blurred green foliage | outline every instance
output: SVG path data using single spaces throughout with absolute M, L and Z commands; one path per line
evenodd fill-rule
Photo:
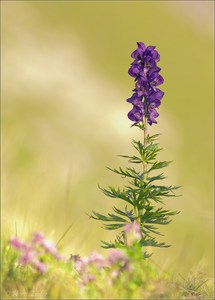
M 87 219 L 86 214 L 93 210 L 110 210 L 114 203 L 112 200 L 107 201 L 97 188 L 98 182 L 101 186 L 112 185 L 120 185 L 121 181 L 105 169 L 106 165 L 113 167 L 123 166 L 123 161 L 115 155 L 132 153 L 129 141 L 138 136 L 135 128 L 131 129 L 126 114 L 131 107 L 124 100 L 131 95 L 134 84 L 126 72 L 131 62 L 130 54 L 136 47 L 136 41 L 142 41 L 147 44 L 156 45 L 161 56 L 160 64 L 165 82 L 164 86 L 165 96 L 159 112 L 158 125 L 150 127 L 151 133 L 163 133 L 160 142 L 164 149 L 160 159 L 174 160 L 167 175 L 171 184 L 182 185 L 182 198 L 167 202 L 167 208 L 182 211 L 165 232 L 167 242 L 173 246 L 169 249 L 157 250 L 152 258 L 163 267 L 183 272 L 198 264 L 204 266 L 209 273 L 213 273 L 213 89 L 213 54 L 214 47 L 212 35 L 207 30 L 206 22 L 212 20 L 212 11 L 203 9 L 209 4 L 203 2 L 198 25 L 193 20 L 196 2 L 184 4 L 184 10 L 180 10 L 177 3 L 159 2 L 114 2 L 32 1 L 18 2 L 4 1 L 2 5 L 2 127 L 2 150 L 3 154 L 2 169 L 3 200 L 2 205 L 3 215 L 2 226 L 6 237 L 16 233 L 23 235 L 33 230 L 41 230 L 58 240 L 69 225 L 73 224 L 72 228 L 62 241 L 61 245 L 67 253 L 86 253 L 95 248 L 99 249 L 99 240 L 111 239 L 112 235 L 99 228 L 97 223 Z M 207 18 L 200 17 L 206 10 Z

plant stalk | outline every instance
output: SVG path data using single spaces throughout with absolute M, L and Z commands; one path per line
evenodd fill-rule
M 147 146 L 147 143 L 148 129 L 147 117 L 145 116 L 144 115 L 143 123 L 143 127 L 142 127 L 144 134 L 144 150 Z M 147 162 L 144 161 L 143 164 L 143 182 L 146 182 L 147 178 Z M 143 207 L 142 209 L 138 209 L 138 215 L 137 213 L 138 219 L 143 213 Z M 140 226 L 142 225 L 140 222 Z
M 148 129 L 148 125 L 146 116 L 144 116 L 144 129 L 143 127 L 144 135 L 144 150 L 147 146 L 147 141 Z M 143 162 L 143 173 L 144 173 L 143 177 L 143 181 L 145 181 L 147 178 L 147 162 Z

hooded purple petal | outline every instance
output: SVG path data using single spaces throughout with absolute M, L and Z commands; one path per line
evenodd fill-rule
M 144 110 L 134 106 L 130 112 L 128 113 L 128 117 L 130 120 L 135 122 L 135 124 L 139 123 L 139 122 L 143 121 L 144 111 Z
M 138 47 L 133 53 L 132 51 L 131 57 L 135 59 L 144 54 L 144 52 L 146 48 L 144 43 L 142 42 L 137 42 Z

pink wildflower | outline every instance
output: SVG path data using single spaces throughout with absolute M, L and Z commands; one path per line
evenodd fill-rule
M 30 249 L 30 246 L 26 243 L 22 242 L 18 237 L 12 237 L 9 241 L 9 243 L 13 248 L 17 250 L 26 251 Z
M 53 255 L 57 252 L 57 251 L 53 242 L 46 240 L 44 240 L 42 244 L 42 245 L 46 251 L 47 252 Z
M 76 271 L 80 273 L 85 272 L 88 261 L 88 258 L 86 257 L 82 258 L 80 257 L 76 257 L 78 258 L 74 259 L 74 267 L 76 270 Z
M 126 254 L 123 250 L 117 249 L 111 249 L 109 253 L 109 255 L 107 259 L 108 264 L 110 265 L 114 265 L 120 263 L 122 263 L 127 264 L 128 262 L 128 258 Z
M 43 233 L 41 232 L 35 232 L 33 235 L 32 239 L 33 243 L 37 243 L 40 244 L 44 241 L 45 237 Z
M 28 251 L 24 251 L 24 253 L 20 256 L 19 260 L 19 264 L 20 263 L 24 265 L 32 262 L 35 258 L 36 256 L 37 258 L 37 254 L 34 250 L 30 249 L 26 250 Z
M 46 265 L 40 261 L 38 260 L 33 260 L 31 263 L 32 267 L 33 267 L 38 271 L 42 273 L 46 273 L 48 269 L 47 266 L 48 265 Z
M 140 228 L 137 222 L 135 220 L 134 222 L 126 224 L 124 227 L 124 232 L 126 233 L 127 241 L 128 246 L 130 246 L 141 239 L 141 233 Z
M 43 247 L 46 252 L 52 255 L 55 259 L 60 260 L 62 258 L 55 246 L 55 244 L 53 242 L 46 239 L 45 238 L 44 234 L 40 232 L 37 232 L 33 234 L 33 239 L 31 240 L 35 243 L 36 243 L 42 247 Z
M 97 252 L 95 251 L 93 252 L 92 252 L 88 259 L 88 263 L 91 264 L 92 264 L 100 270 L 103 269 L 106 263 L 103 256 Z
M 118 278 L 119 278 L 120 274 L 120 270 L 118 269 L 114 269 L 116 270 L 113 270 L 110 274 L 112 280 L 114 280 Z
M 111 282 L 119 277 L 122 271 L 130 271 L 131 269 L 129 262 L 129 259 L 125 251 L 124 251 L 120 249 L 112 249 L 109 251 L 109 255 L 107 259 L 108 265 L 110 268 L 110 276 Z
M 47 271 L 47 266 L 41 261 L 43 253 L 45 252 L 52 255 L 55 259 L 59 260 L 62 259 L 61 255 L 60 255 L 55 246 L 51 241 L 46 240 L 44 234 L 40 232 L 35 232 L 32 237 L 32 241 L 30 245 L 21 241 L 18 237 L 14 237 L 9 240 L 9 244 L 14 248 L 17 250 L 21 251 L 21 254 L 19 258 L 19 263 L 23 265 L 27 265 L 28 264 L 32 266 L 33 268 L 42 273 L 48 272 Z
M 95 275 L 94 275 L 90 273 L 85 273 L 82 275 L 82 279 L 84 284 L 89 284 L 87 283 L 91 282 L 95 280 Z

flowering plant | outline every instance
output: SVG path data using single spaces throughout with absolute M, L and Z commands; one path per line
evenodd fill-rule
M 150 46 L 146 47 L 144 43 L 138 42 L 138 48 L 130 55 L 134 59 L 128 71 L 129 75 L 135 78 L 135 87 L 133 95 L 127 101 L 133 105 L 132 109 L 128 114 L 128 118 L 135 123 L 131 125 L 138 127 L 143 133 L 143 142 L 133 140 L 132 145 L 139 155 L 129 156 L 121 155 L 121 157 L 126 158 L 130 164 L 143 166 L 138 171 L 133 167 L 115 169 L 107 168 L 115 173 L 129 180 L 129 184 L 122 188 L 115 188 L 110 186 L 107 188 L 101 188 L 102 192 L 108 197 L 115 198 L 125 201 L 126 205 L 124 211 L 116 207 L 112 207 L 114 212 L 104 215 L 93 211 L 91 218 L 105 222 L 104 229 L 111 230 L 121 229 L 120 234 L 117 234 L 114 242 L 108 242 L 102 241 L 102 247 L 107 248 L 129 247 L 131 242 L 127 240 L 127 230 L 133 231 L 133 236 L 138 237 L 138 244 L 142 247 L 148 246 L 163 247 L 169 247 L 163 242 L 158 242 L 153 234 L 161 235 L 157 227 L 159 225 L 165 225 L 171 222 L 170 217 L 178 214 L 178 211 L 173 211 L 167 210 L 154 204 L 164 204 L 163 197 L 176 197 L 174 191 L 180 187 L 176 186 L 168 186 L 155 183 L 166 178 L 163 173 L 154 174 L 154 172 L 163 168 L 169 165 L 170 161 L 157 161 L 157 154 L 161 149 L 156 141 L 159 135 L 157 134 L 150 136 L 148 133 L 148 125 L 157 124 L 156 119 L 159 115 L 156 109 L 160 106 L 164 93 L 156 87 L 163 83 L 163 78 L 159 73 L 161 69 L 157 65 L 160 59 L 159 53 L 155 50 L 155 46 Z M 148 253 L 144 251 L 144 257 L 149 257 Z

